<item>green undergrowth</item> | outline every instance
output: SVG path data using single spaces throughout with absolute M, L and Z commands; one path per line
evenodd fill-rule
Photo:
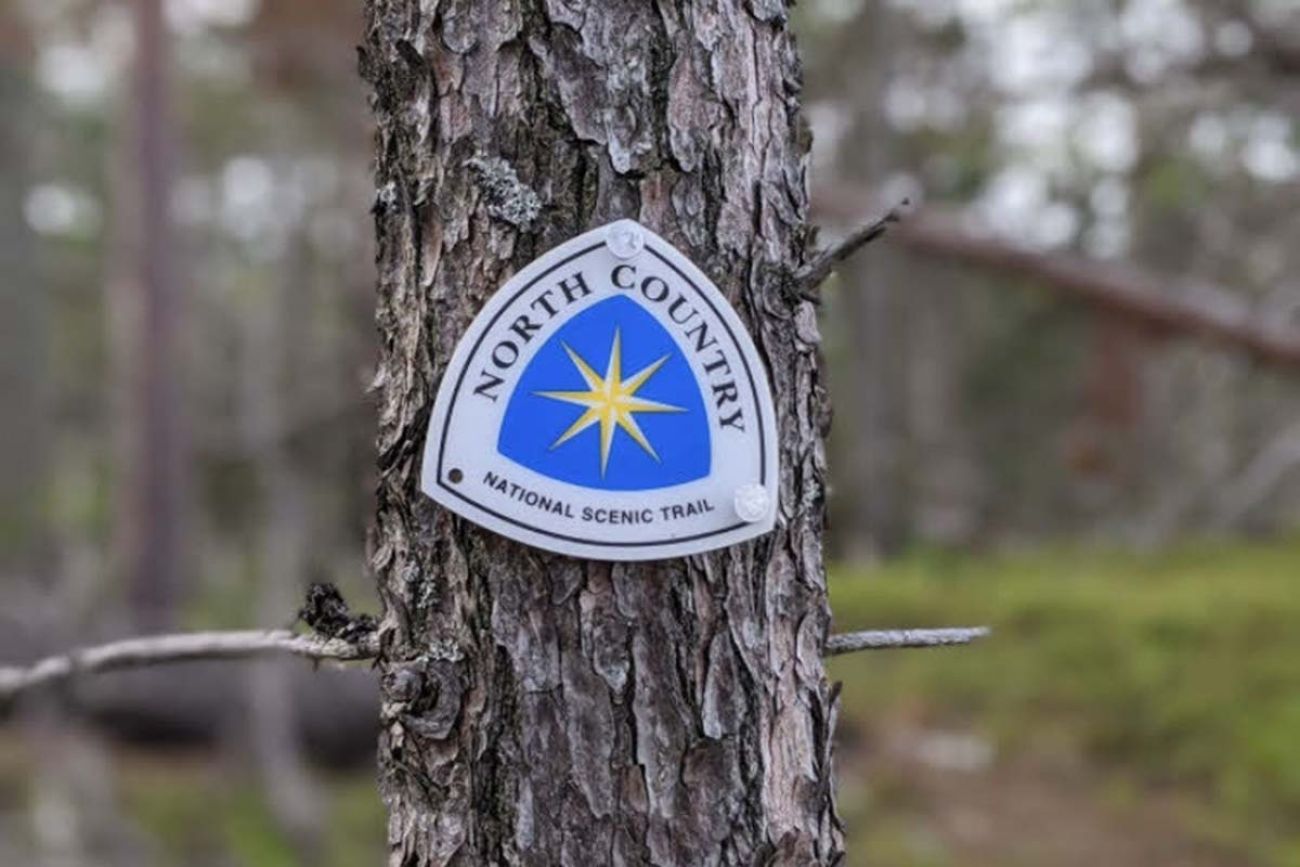
M 1208 861 L 1150 857 L 1129 838 L 1110 850 L 1084 835 L 1080 847 L 1139 854 L 1091 860 L 1114 867 L 1157 862 L 1300 867 L 1300 539 L 1264 545 L 1193 544 L 1155 555 L 1065 548 L 1001 555 L 916 553 L 878 568 L 832 570 L 831 595 L 837 629 L 990 624 L 994 636 L 969 648 L 858 653 L 832 661 L 830 676 L 844 682 L 840 723 L 841 809 L 848 825 L 851 863 L 890 867 L 1074 864 L 1043 853 L 1041 846 L 1063 835 L 1072 810 L 1089 815 L 1075 825 L 1075 835 L 1107 832 L 1106 816 L 1120 816 L 1118 834 L 1180 835 L 1227 854 Z M 370 767 L 346 774 L 313 771 L 324 816 L 318 856 L 304 860 L 272 817 L 252 769 L 217 753 L 190 757 L 133 750 L 113 754 L 114 788 L 121 814 L 145 843 L 152 864 L 347 867 L 383 861 L 384 816 Z M 889 760 L 888 738 L 953 732 L 992 746 L 992 767 L 926 785 L 916 764 Z M 22 816 L 32 793 L 35 759 L 15 730 L 0 740 L 0 818 Z M 950 828 L 963 828 L 972 809 L 1010 817 L 1012 829 L 985 836 L 1016 838 L 1017 852 L 970 850 Z M 1017 807 L 1042 795 L 1046 786 L 1061 797 L 1052 821 L 1016 824 Z
M 868 733 L 894 720 L 914 726 L 973 730 L 996 746 L 998 756 L 1070 755 L 1090 769 L 1117 779 L 1112 788 L 1136 793 L 1124 801 L 1140 802 L 1151 793 L 1177 791 L 1202 806 L 1186 815 L 1190 831 L 1241 851 L 1256 864 L 1300 866 L 1300 539 L 1264 545 L 1200 543 L 1153 555 L 1065 548 L 996 556 L 918 553 L 881 567 L 832 570 L 831 597 L 837 630 L 883 627 L 989 624 L 995 635 L 973 648 L 858 653 L 832 662 L 830 676 L 844 682 L 842 725 Z
M 122 762 L 120 782 L 126 815 L 154 845 L 158 863 L 170 865 L 205 863 L 247 865 L 251 867 L 297 867 L 308 860 L 316 867 L 351 867 L 382 862 L 385 849 L 383 811 L 372 774 L 357 773 L 345 775 L 316 773 L 313 788 L 322 813 L 314 855 L 306 856 L 275 821 L 261 789 L 251 780 L 213 772 L 212 768 L 173 762 L 127 762 Z

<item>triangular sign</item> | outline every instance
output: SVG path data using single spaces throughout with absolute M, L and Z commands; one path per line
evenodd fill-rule
M 670 244 L 632 220 L 622 220 L 575 237 L 529 264 L 491 297 L 461 340 L 442 379 L 431 417 L 424 455 L 422 489 L 438 503 L 481 526 L 530 545 L 563 554 L 603 560 L 648 560 L 693 554 L 723 547 L 769 532 L 775 522 L 778 474 L 775 417 L 765 369 L 741 320 L 711 281 Z

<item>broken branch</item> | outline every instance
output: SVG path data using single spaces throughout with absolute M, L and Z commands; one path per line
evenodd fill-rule
M 1225 303 L 1211 305 L 1188 297 L 1191 293 L 1179 292 L 1167 281 L 1130 267 L 1098 262 L 1063 253 L 1039 253 L 992 237 L 968 232 L 946 219 L 929 217 L 910 221 L 896 236 L 903 246 L 923 253 L 986 268 L 1019 274 L 1058 293 L 1161 334 L 1180 334 L 1243 352 L 1257 361 L 1287 367 L 1300 367 L 1300 334 L 1293 329 L 1274 329 L 1263 326 L 1248 309 L 1227 303 L 1234 295 L 1222 291 L 1215 295 Z
M 834 634 L 827 641 L 823 655 L 828 657 L 866 650 L 938 647 L 970 644 L 991 634 L 990 627 L 978 627 L 919 629 L 874 630 Z
M 373 658 L 379 653 L 377 639 L 373 632 L 354 641 L 297 634 L 284 630 L 242 630 L 163 635 L 128 639 L 48 657 L 26 667 L 0 667 L 0 704 L 26 691 L 67 680 L 83 674 L 198 660 L 239 659 L 278 653 L 285 653 L 316 661 L 355 661 Z
M 910 200 L 905 199 L 881 216 L 852 231 L 835 244 L 818 254 L 796 277 L 800 296 L 811 301 L 818 300 L 817 289 L 829 276 L 834 269 L 864 246 L 885 234 L 890 226 L 901 221 Z
M 1271 318 L 1249 308 L 1239 293 L 1221 289 L 1211 292 L 1205 286 L 1196 291 L 1173 280 L 1132 266 L 1097 261 L 1066 253 L 1034 251 L 991 235 L 967 230 L 953 215 L 927 212 L 912 215 L 889 235 L 903 247 L 931 258 L 963 263 L 988 270 L 1020 275 L 1052 292 L 1147 329 L 1154 334 L 1187 336 L 1243 353 L 1255 361 L 1285 368 L 1300 368 L 1300 330 L 1268 324 Z M 847 223 L 863 196 L 850 191 L 827 190 L 815 195 L 815 211 L 823 218 Z
M 352 640 L 296 634 L 286 630 L 244 630 L 203 632 L 132 638 L 51 656 L 24 667 L 0 667 L 0 703 L 8 702 L 24 692 L 66 681 L 84 674 L 202 660 L 232 660 L 284 653 L 315 661 L 361 661 L 376 658 L 379 649 L 376 635 L 372 631 Z M 990 634 L 987 627 L 967 628 L 882 630 L 845 633 L 830 636 L 823 655 L 833 656 L 860 650 L 930 647 L 967 644 Z

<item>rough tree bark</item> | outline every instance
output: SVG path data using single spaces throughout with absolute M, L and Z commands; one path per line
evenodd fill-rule
M 833 803 L 830 756 L 835 699 L 819 661 L 829 622 L 822 557 L 826 403 L 813 307 L 793 293 L 791 275 L 807 258 L 805 131 L 799 113 L 800 69 L 782 1 L 582 0 L 367 0 L 368 27 L 360 65 L 375 94 L 377 164 L 379 485 L 372 559 L 383 603 L 381 788 L 390 812 L 391 865 L 584 864 L 833 864 L 841 858 L 841 834 Z M 645 564 L 583 562 L 528 549 L 454 518 L 418 492 L 419 465 L 429 406 L 452 348 L 488 295 L 531 258 L 575 234 L 619 217 L 634 217 L 671 240 L 709 273 L 740 312 L 768 365 L 779 412 L 782 469 L 779 529 L 762 540 L 708 556 Z

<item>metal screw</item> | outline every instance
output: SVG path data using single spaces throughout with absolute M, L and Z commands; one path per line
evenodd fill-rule
M 768 515 L 770 507 L 770 498 L 765 487 L 758 484 L 748 484 L 742 486 L 735 491 L 734 498 L 734 506 L 737 514 L 744 522 L 753 523 L 761 520 Z
M 637 256 L 643 250 L 645 243 L 644 234 L 636 223 L 630 220 L 622 220 L 612 225 L 607 232 L 606 243 L 611 253 L 616 257 L 623 260 L 628 260 Z

